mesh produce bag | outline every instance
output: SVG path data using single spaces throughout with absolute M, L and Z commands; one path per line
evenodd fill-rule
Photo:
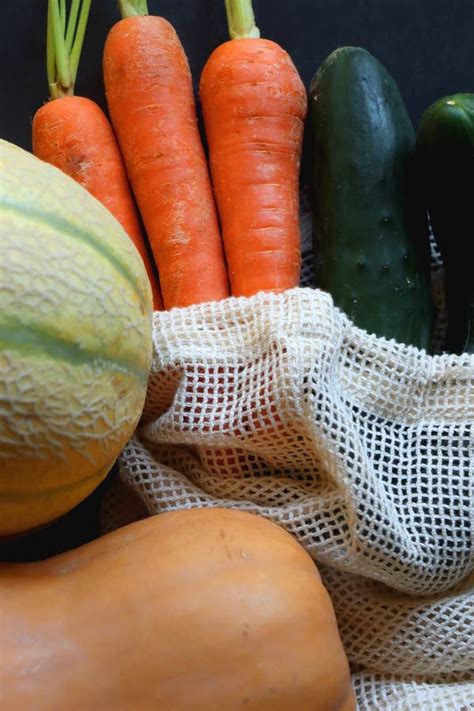
M 355 327 L 324 292 L 300 287 L 279 295 L 264 294 L 154 314 L 154 357 L 143 421 L 119 460 L 119 476 L 103 504 L 104 531 L 142 517 L 174 509 L 201 506 L 224 506 L 258 513 L 278 523 L 295 536 L 317 562 L 335 608 L 342 639 L 351 665 L 359 709 L 366 711 L 466 711 L 474 708 L 473 489 L 474 356 L 428 355 L 414 348 L 371 336 Z

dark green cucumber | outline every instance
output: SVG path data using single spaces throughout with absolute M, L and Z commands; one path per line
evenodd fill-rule
M 428 108 L 423 115 L 417 132 L 417 155 L 425 198 L 434 235 L 440 249 L 445 267 L 448 316 L 448 330 L 445 348 L 455 354 L 465 351 L 474 352 L 474 274 L 472 257 L 468 256 L 474 248 L 473 210 L 474 206 L 474 94 L 458 94 L 441 98 Z
M 371 333 L 425 349 L 429 348 L 431 325 L 430 259 L 428 224 L 414 174 L 415 134 L 396 84 L 380 62 L 361 47 L 341 47 L 327 58 L 313 79 L 310 88 L 310 99 L 314 153 L 314 248 L 316 259 L 316 286 L 331 293 L 334 301 L 356 325 Z

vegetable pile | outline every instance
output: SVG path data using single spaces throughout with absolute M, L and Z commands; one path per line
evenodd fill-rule
M 139 421 L 145 398 L 152 352 L 152 312 L 298 287 L 301 269 L 299 181 L 303 133 L 309 105 L 314 154 L 314 227 L 315 287 L 324 289 L 357 326 L 376 335 L 429 351 L 432 331 L 430 224 L 445 264 L 449 330 L 445 347 L 453 353 L 474 352 L 474 283 L 461 241 L 470 222 L 469 180 L 474 167 L 474 93 L 444 97 L 426 110 L 416 134 L 395 81 L 378 60 L 361 47 L 339 47 L 319 66 L 308 92 L 286 50 L 271 40 L 260 37 L 250 0 L 225 0 L 230 39 L 211 52 L 199 81 L 207 152 L 200 135 L 192 78 L 186 54 L 175 29 L 165 18 L 149 15 L 146 0 L 119 0 L 122 18 L 111 28 L 104 46 L 103 71 L 108 117 L 94 101 L 73 93 L 92 0 L 48 0 L 47 67 L 50 100 L 37 110 L 32 122 L 32 154 L 0 141 L 2 242 L 0 357 L 0 536 L 14 536 L 42 526 L 71 510 L 103 481 Z M 196 510 L 152 517 L 57 558 L 39 563 L 0 566 L 0 595 L 6 654 L 0 677 L 0 697 L 6 711 L 21 709 L 208 709 L 350 711 L 355 708 L 348 668 L 330 601 L 312 560 L 292 537 L 260 517 L 224 510 Z
M 275 42 L 260 37 L 250 0 L 225 0 L 230 40 L 213 50 L 201 74 L 199 88 L 209 165 L 199 131 L 192 78 L 185 51 L 174 28 L 165 18 L 149 15 L 146 0 L 120 0 L 121 19 L 109 31 L 103 52 L 103 76 L 110 121 L 93 101 L 73 94 L 91 0 L 72 0 L 68 16 L 65 0 L 48 0 L 47 69 L 51 100 L 39 109 L 33 119 L 33 154 L 61 169 L 85 187 L 115 215 L 140 252 L 151 284 L 155 311 L 238 296 L 250 296 L 261 291 L 280 291 L 299 286 L 301 266 L 299 183 L 303 130 L 308 108 L 307 92 L 288 53 Z M 441 98 L 423 117 L 417 137 L 396 82 L 378 60 L 360 47 L 340 47 L 330 54 L 317 71 L 309 88 L 310 119 L 313 139 L 314 179 L 313 187 L 315 286 L 327 291 L 353 322 L 370 333 L 430 351 L 432 329 L 430 223 L 446 267 L 449 330 L 445 346 L 452 352 L 473 351 L 473 294 L 466 261 L 455 244 L 465 227 L 469 182 L 462 178 L 473 168 L 473 94 Z

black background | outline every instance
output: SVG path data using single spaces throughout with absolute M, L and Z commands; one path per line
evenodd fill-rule
M 262 35 L 279 43 L 290 53 L 307 87 L 320 62 L 337 46 L 356 45 L 365 47 L 383 63 L 396 80 L 415 127 L 423 110 L 435 100 L 446 94 L 474 91 L 474 0 L 254 0 L 256 19 Z M 46 0 L 0 0 L 0 136 L 27 149 L 31 149 L 31 120 L 36 110 L 48 97 L 45 63 Z M 148 0 L 150 14 L 160 14 L 172 22 L 180 37 L 189 59 L 196 88 L 203 65 L 211 51 L 228 37 L 223 0 Z M 101 494 L 110 481 L 110 477 L 96 493 L 60 521 L 40 532 L 0 546 L 0 558 L 15 560 L 39 558 L 79 544 L 98 535 L 98 512 Z M 101 69 L 101 54 L 108 29 L 120 17 L 114 0 L 93 0 L 75 92 L 93 98 L 105 109 Z M 309 171 L 310 146 L 305 142 L 303 172 Z
M 277 41 L 290 53 L 306 85 L 324 58 L 335 48 L 342 45 L 360 45 L 372 52 L 393 75 L 398 84 L 413 122 L 417 123 L 424 108 L 445 94 L 474 90 L 474 0 L 254 0 L 255 15 L 262 36 Z M 2 137 L 30 149 L 30 123 L 35 110 L 48 98 L 45 65 L 45 29 L 47 0 L 0 0 L 1 61 L 0 98 L 0 133 Z M 228 36 L 223 0 L 148 0 L 150 14 L 160 14 L 174 24 L 188 55 L 196 87 L 203 66 L 210 52 Z M 107 32 L 119 16 L 115 0 L 92 0 L 92 7 L 78 75 L 76 93 L 89 96 L 105 108 L 101 71 L 101 55 Z

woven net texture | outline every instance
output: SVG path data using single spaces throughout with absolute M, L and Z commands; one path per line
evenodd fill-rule
M 433 245 L 433 298 L 438 313 L 433 336 L 436 356 L 368 334 L 355 327 L 324 292 L 312 288 L 311 225 L 307 215 L 302 221 L 303 264 L 302 287 L 277 295 L 264 294 L 154 314 L 154 357 L 142 423 L 119 459 L 119 477 L 105 496 L 102 514 L 104 532 L 146 516 L 180 508 L 222 506 L 258 513 L 276 522 L 295 536 L 317 563 L 334 604 L 341 636 L 351 667 L 360 711 L 466 711 L 474 709 L 474 555 L 473 551 L 474 395 L 474 355 L 452 356 L 441 352 L 445 327 L 441 263 Z

